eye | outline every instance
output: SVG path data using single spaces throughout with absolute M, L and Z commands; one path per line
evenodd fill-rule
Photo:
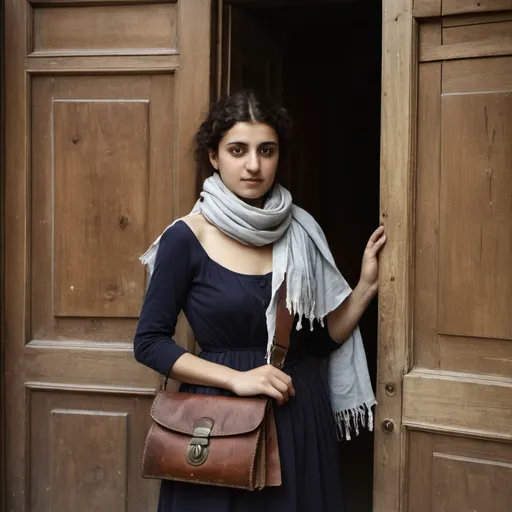
M 264 147 L 260 149 L 260 154 L 263 156 L 267 157 L 271 157 L 275 152 L 275 148 L 271 147 Z
M 235 146 L 230 149 L 230 153 L 234 156 L 240 156 L 244 154 L 244 150 L 243 148 L 238 146 Z

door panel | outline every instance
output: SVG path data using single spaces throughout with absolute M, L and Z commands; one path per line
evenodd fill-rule
M 68 2 L 64 8 L 53 2 L 6 1 L 7 152 L 6 157 L 5 302 L 6 386 L 7 510 L 53 512 L 156 510 L 158 483 L 140 478 L 140 458 L 149 418 L 148 410 L 159 381 L 157 375 L 134 361 L 132 347 L 133 336 L 146 285 L 145 271 L 137 258 L 170 221 L 188 211 L 193 203 L 196 187 L 191 138 L 209 104 L 211 0 L 187 0 L 153 4 L 143 1 L 110 2 L 106 7 L 95 1 Z M 180 322 L 177 339 L 184 346 L 193 349 L 186 323 Z
M 432 17 L 441 15 L 459 15 L 471 13 L 475 19 L 483 13 L 501 11 L 505 11 L 512 8 L 512 4 L 510 0 L 484 0 L 480 1 L 468 0 L 414 0 L 411 4 L 414 16 L 421 17 Z M 457 16 L 453 19 L 457 20 Z
M 506 87 L 502 92 L 499 81 L 486 93 L 476 86 L 473 93 L 462 95 L 455 91 L 444 95 L 442 102 L 442 137 L 440 199 L 441 204 L 439 249 L 440 253 L 439 332 L 445 335 L 512 340 L 512 316 L 509 311 L 512 300 L 512 275 L 510 268 L 512 241 L 512 175 L 509 168 L 512 163 L 512 99 Z M 442 67 L 449 68 L 450 63 L 445 63 Z M 512 58 L 507 62 L 510 69 Z
M 33 339 L 52 339 L 79 335 L 81 339 L 112 340 L 112 334 L 124 332 L 122 339 L 130 339 L 145 289 L 145 273 L 136 256 L 142 254 L 159 228 L 154 217 L 148 215 L 150 205 L 157 204 L 162 218 L 171 219 L 173 203 L 168 200 L 171 173 L 164 174 L 163 169 L 170 169 L 175 156 L 172 146 L 166 142 L 173 139 L 174 125 L 168 122 L 168 113 L 175 110 L 174 92 L 175 74 L 157 76 L 45 77 L 35 76 L 32 81 L 32 213 L 40 222 L 32 225 L 32 294 L 33 302 L 32 317 Z M 159 186 L 149 188 L 156 178 Z
M 146 419 L 150 398 L 138 396 L 136 392 L 121 394 L 105 394 L 104 390 L 88 391 L 51 390 L 46 383 L 38 389 L 30 388 L 29 454 L 30 480 L 30 503 L 26 509 L 32 511 L 122 511 L 126 510 L 147 511 L 156 510 L 154 481 L 150 485 L 140 477 L 140 465 L 141 443 L 146 433 Z
M 512 476 L 512 445 L 489 441 L 414 431 L 410 433 L 409 444 L 410 456 L 408 476 L 409 482 L 409 498 L 408 509 L 420 512 L 460 512 L 472 510 L 479 510 L 487 512 L 505 512 L 509 510 L 512 499 L 512 488 L 509 483 Z
M 412 512 L 431 512 L 479 510 L 502 512 L 510 508 L 512 480 L 512 328 L 510 310 L 512 299 L 512 173 L 512 51 L 509 26 L 512 12 L 474 14 L 495 9 L 489 3 L 445 2 L 422 0 L 412 2 L 384 0 L 383 96 L 381 184 L 382 215 L 389 242 L 381 257 L 380 322 L 374 511 L 405 510 Z M 403 384 L 395 393 L 393 380 L 398 379 Z M 429 19 L 406 18 L 409 12 Z M 441 13 L 457 13 L 461 16 L 440 17 Z
M 512 327 L 510 309 L 512 302 L 512 173 L 512 86 L 512 56 L 424 62 L 419 64 L 418 141 L 413 339 L 413 369 L 404 377 L 402 423 L 409 429 L 408 452 L 408 510 L 412 512 L 481 510 L 503 512 L 510 507 L 512 476 L 512 379 Z M 458 27 L 461 39 L 474 33 L 473 25 Z M 481 32 L 491 31 L 491 27 L 479 26 Z M 431 28 L 437 23 L 439 35 L 442 21 L 429 24 Z
M 66 54 L 87 51 L 97 51 L 101 53 L 153 53 L 157 51 L 164 53 L 177 53 L 177 2 L 148 5 L 140 5 L 133 2 L 128 5 L 90 5 L 83 8 L 65 6 L 58 9 L 42 6 L 34 10 L 33 54 Z

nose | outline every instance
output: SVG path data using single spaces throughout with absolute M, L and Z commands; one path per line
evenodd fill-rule
M 260 169 L 260 161 L 259 156 L 256 151 L 250 151 L 247 156 L 246 167 L 246 169 L 250 172 L 254 173 L 259 171 Z

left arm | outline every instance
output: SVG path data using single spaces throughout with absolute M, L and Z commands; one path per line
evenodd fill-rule
M 386 240 L 386 236 L 382 225 L 372 235 L 369 240 L 364 252 L 360 279 L 358 285 L 342 304 L 327 316 L 329 334 L 332 339 L 338 343 L 343 343 L 351 334 L 359 322 L 362 315 L 378 291 L 378 255 Z

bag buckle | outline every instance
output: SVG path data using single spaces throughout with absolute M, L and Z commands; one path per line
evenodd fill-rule
M 194 427 L 193 436 L 186 454 L 186 461 L 193 466 L 201 466 L 207 459 L 208 455 L 209 437 L 214 424 L 214 419 L 204 417 L 195 422 Z
M 280 369 L 283 367 L 287 353 L 287 349 L 275 343 L 271 346 L 270 359 L 270 363 L 277 368 Z

